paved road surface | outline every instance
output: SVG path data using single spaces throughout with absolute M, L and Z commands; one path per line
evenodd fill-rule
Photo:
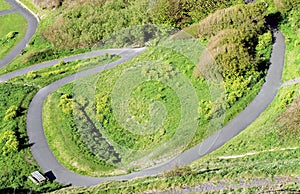
M 17 9 L 15 8 L 10 8 L 12 9 L 4 10 L 0 11 L 0 16 L 2 16 L 8 14 L 17 12 Z
M 13 0 L 6 0 L 7 2 L 13 6 L 14 7 L 10 10 L 4 12 L 4 14 L 8 14 L 10 12 L 19 13 L 23 15 L 27 21 L 28 27 L 27 25 L 27 30 L 25 35 L 17 45 L 2 59 L 0 61 L 0 68 L 6 65 L 12 61 L 15 57 L 19 55 L 26 46 L 32 37 L 35 33 L 38 25 L 38 23 L 35 17 Z
M 292 85 L 299 83 L 300 83 L 300 78 L 295 78 L 295 79 L 287 81 L 280 86 L 283 87 L 284 87 Z
M 35 96 L 30 104 L 27 115 L 27 132 L 30 143 L 33 143 L 31 150 L 34 157 L 41 167 L 43 171 L 52 171 L 56 177 L 58 182 L 65 184 L 70 184 L 78 186 L 89 186 L 98 184 L 98 183 L 110 180 L 126 180 L 139 177 L 155 175 L 171 169 L 176 165 L 183 166 L 190 163 L 215 150 L 234 137 L 242 131 L 258 117 L 268 106 L 272 101 L 276 94 L 280 86 L 282 72 L 284 63 L 285 49 L 284 38 L 281 32 L 277 31 L 274 34 L 276 40 L 273 46 L 273 50 L 271 58 L 271 65 L 266 77 L 266 81 L 261 90 L 254 100 L 235 118 L 226 126 L 219 131 L 196 146 L 179 155 L 171 160 L 160 165 L 137 172 L 126 175 L 111 177 L 102 177 L 98 178 L 80 175 L 72 172 L 64 168 L 56 159 L 49 148 L 48 144 L 45 137 L 42 125 L 42 108 L 45 98 L 53 91 L 64 85 L 73 81 L 78 78 L 93 74 L 112 67 L 128 60 L 145 50 L 144 48 L 138 49 L 112 49 L 104 51 L 98 51 L 66 58 L 63 60 L 68 61 L 82 59 L 90 56 L 97 56 L 105 53 L 118 54 L 122 57 L 117 61 L 69 76 L 55 82 L 41 89 Z M 36 29 L 37 23 L 36 19 L 17 5 L 11 0 L 7 0 L 22 13 L 25 14 L 29 25 L 28 32 L 22 42 L 6 57 L 0 61 L 0 66 L 7 64 L 22 50 L 30 38 L 34 33 Z M 11 78 L 24 74 L 32 70 L 35 70 L 56 64 L 60 60 L 55 60 L 19 70 L 0 77 L 0 81 L 6 81 Z

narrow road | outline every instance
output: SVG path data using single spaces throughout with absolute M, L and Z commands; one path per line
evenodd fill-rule
M 266 77 L 266 81 L 261 90 L 254 100 L 235 118 L 226 126 L 219 131 L 203 141 L 203 142 L 188 150 L 169 161 L 154 167 L 126 175 L 111 177 L 99 177 L 99 178 L 80 175 L 72 172 L 65 168 L 56 160 L 49 147 L 45 137 L 42 122 L 42 108 L 45 100 L 49 94 L 62 86 L 79 78 L 93 74 L 115 66 L 126 61 L 143 52 L 146 48 L 134 49 L 112 49 L 104 51 L 97 51 L 98 53 L 90 53 L 64 58 L 65 61 L 70 61 L 82 59 L 90 56 L 98 56 L 105 53 L 117 54 L 122 57 L 117 61 L 72 75 L 59 80 L 41 89 L 34 97 L 30 104 L 27 115 L 27 132 L 29 139 L 29 143 L 34 144 L 31 148 L 32 154 L 43 171 L 52 171 L 56 177 L 58 182 L 65 184 L 71 184 L 75 186 L 89 186 L 96 185 L 102 182 L 110 180 L 127 180 L 140 177 L 156 175 L 165 171 L 173 169 L 175 165 L 182 166 L 186 165 L 217 149 L 244 130 L 250 124 L 265 110 L 272 101 L 281 85 L 281 77 L 284 64 L 285 48 L 284 37 L 281 32 L 275 30 L 274 35 L 276 40 L 273 46 L 273 50 L 271 58 L 271 64 L 268 73 Z M 8 54 L 5 58 L 0 61 L 0 67 L 6 65 L 16 56 L 21 52 L 35 32 L 37 25 L 37 20 L 12 0 L 6 0 L 12 5 L 21 13 L 25 16 L 28 22 L 28 27 L 27 32 L 24 38 L 13 51 Z M 35 70 L 56 64 L 60 60 L 55 60 L 19 70 L 2 76 L 0 76 L 0 81 L 5 81 L 16 76 L 22 75 L 32 70 Z
M 14 7 L 10 10 L 0 12 L 0 14 L 19 13 L 23 15 L 27 21 L 27 30 L 25 35 L 21 40 L 5 57 L 0 60 L 0 68 L 10 63 L 15 57 L 19 55 L 29 42 L 31 38 L 32 38 L 36 31 L 38 26 L 38 22 L 35 17 L 26 10 L 21 6 L 13 0 L 6 0 L 9 4 L 13 6 Z
M 10 9 L 1 11 L 0 12 L 0 16 L 2 16 L 8 14 L 17 12 L 17 9 L 15 8 Z
M 299 83 L 300 83 L 300 76 L 299 78 L 295 78 L 295 79 L 284 82 L 281 86 L 281 87 L 285 87 Z
M 119 54 L 123 57 L 120 60 L 104 66 L 78 73 L 77 75 L 72 75 L 57 81 L 40 90 L 33 99 L 30 105 L 27 116 L 27 132 L 30 142 L 34 144 L 31 149 L 34 157 L 43 170 L 44 171 L 51 171 L 55 174 L 57 181 L 63 184 L 71 184 L 75 186 L 90 186 L 98 184 L 101 182 L 112 180 L 127 180 L 140 177 L 156 175 L 165 171 L 173 169 L 176 166 L 183 166 L 188 164 L 215 150 L 237 135 L 256 119 L 268 106 L 272 101 L 281 85 L 281 77 L 284 64 L 285 48 L 284 37 L 281 32 L 277 31 L 274 34 L 276 41 L 273 46 L 273 50 L 271 58 L 271 64 L 267 75 L 265 84 L 262 86 L 261 90 L 254 100 L 235 118 L 226 126 L 216 133 L 203 141 L 203 142 L 179 155 L 171 160 L 160 165 L 137 172 L 121 176 L 107 177 L 102 177 L 98 178 L 94 177 L 84 176 L 74 173 L 63 167 L 56 159 L 49 148 L 44 134 L 42 122 L 42 109 L 44 101 L 49 94 L 64 85 L 73 81 L 74 79 L 92 74 L 96 72 L 104 70 L 131 58 L 144 50 L 127 50 Z

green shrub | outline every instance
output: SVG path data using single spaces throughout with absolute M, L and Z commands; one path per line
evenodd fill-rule
M 2 155 L 4 155 L 4 157 L 7 155 L 18 151 L 18 147 L 19 143 L 14 131 L 8 130 L 1 133 L 0 134 L 0 146 Z
M 16 117 L 17 115 L 17 113 L 18 107 L 14 105 L 13 105 L 7 109 L 5 116 L 3 120 L 4 122 L 5 120 L 5 122 L 10 120 Z
M 8 39 L 14 39 L 18 33 L 19 32 L 11 31 L 13 32 L 9 32 L 6 36 L 5 38 Z

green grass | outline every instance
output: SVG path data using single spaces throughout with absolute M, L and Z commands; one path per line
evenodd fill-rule
M 35 71 L 31 71 L 26 74 L 9 80 L 9 82 L 23 84 L 25 83 L 29 85 L 33 85 L 36 87 L 41 88 L 57 80 L 72 74 L 92 68 L 100 65 L 109 63 L 114 61 L 120 58 L 119 56 L 106 54 L 106 55 L 102 56 L 85 59 L 66 63 L 62 61 L 59 63 L 53 66 L 39 70 Z
M 18 43 L 24 36 L 25 35 L 27 26 L 27 22 L 25 18 L 20 14 L 14 13 L 15 14 L 10 14 L 2 16 L 0 18 L 1 27 L 0 32 L 0 58 L 3 58 L 14 46 L 18 44 Z M 17 32 L 17 33 L 14 37 L 10 38 L 6 37 L 10 32 Z
M 4 10 L 8 10 L 9 9 L 13 7 L 4 0 L 0 0 L 0 11 Z
M 283 82 L 294 79 L 300 77 L 300 33 L 299 29 L 297 32 L 294 28 L 292 28 L 287 24 L 283 24 L 280 28 L 285 36 L 286 40 L 286 45 L 287 51 L 286 49 L 285 67 L 283 73 L 282 82 Z
M 30 149 L 28 145 L 28 139 L 26 133 L 26 117 L 27 109 L 31 99 L 37 91 L 36 88 L 30 87 L 26 87 L 22 85 L 6 84 L 0 84 L 0 91 L 1 95 L 0 100 L 1 104 L 0 111 L 0 118 L 1 122 L 0 133 L 0 138 L 4 133 L 6 131 L 13 131 L 19 143 L 17 151 L 11 152 L 6 156 L 2 155 L 3 145 L 1 141 L 0 146 L 1 157 L 0 162 L 0 172 L 1 176 L 0 181 L 0 192 L 6 193 L 6 190 L 13 189 L 20 190 L 25 189 L 23 190 L 47 191 L 59 188 L 58 183 L 48 183 L 37 186 L 33 183 L 27 178 L 30 174 L 32 172 L 40 169 L 31 154 Z M 13 118 L 8 120 L 4 119 L 5 113 L 7 109 L 12 106 L 16 106 L 18 109 L 17 113 Z

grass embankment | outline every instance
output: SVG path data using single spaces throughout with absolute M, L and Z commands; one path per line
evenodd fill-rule
M 19 41 L 23 38 L 26 32 L 27 26 L 27 22 L 25 18 L 20 14 L 16 13 L 11 13 L 13 14 L 8 14 L 0 17 L 1 28 L 0 31 L 0 59 L 4 57 L 13 47 L 17 45 Z
M 4 10 L 8 10 L 8 9 L 12 8 L 12 6 L 4 0 L 0 0 L 0 11 Z

